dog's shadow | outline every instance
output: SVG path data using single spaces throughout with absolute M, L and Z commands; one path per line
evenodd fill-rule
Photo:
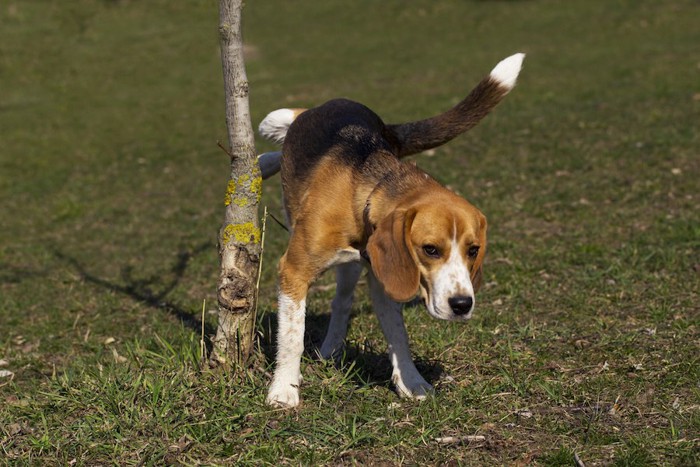
M 382 340 L 378 348 L 376 341 L 364 340 L 347 340 L 341 353 L 335 358 L 334 363 L 339 372 L 346 373 L 356 386 L 384 386 L 394 388 L 391 382 L 392 366 L 386 351 L 386 342 Z M 306 316 L 306 329 L 304 343 L 304 357 L 317 362 L 321 359 L 318 352 L 325 337 L 330 319 L 330 312 L 308 312 Z M 262 344 L 261 349 L 269 366 L 275 360 L 276 344 L 277 318 L 276 313 L 266 313 L 261 319 L 261 324 L 265 330 L 266 338 Z M 442 365 L 438 361 L 423 359 L 420 355 L 414 354 L 414 361 L 419 372 L 433 386 L 444 372 Z M 352 327 L 352 321 L 361 315 L 374 314 L 370 307 L 355 307 L 349 321 Z M 415 306 L 419 304 L 411 302 L 405 306 Z M 373 315 L 365 319 L 376 319 Z

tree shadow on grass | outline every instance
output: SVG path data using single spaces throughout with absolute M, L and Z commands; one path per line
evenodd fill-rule
M 53 254 L 60 260 L 71 266 L 84 281 L 110 291 L 125 295 L 136 301 L 148 306 L 165 312 L 179 319 L 186 326 L 199 333 L 202 328 L 202 322 L 200 318 L 192 314 L 174 302 L 167 300 L 167 296 L 175 289 L 182 279 L 191 259 L 212 247 L 211 243 L 204 243 L 190 250 L 180 251 L 171 267 L 166 271 L 143 278 L 135 277 L 133 266 L 128 265 L 123 267 L 120 274 L 121 282 L 106 279 L 89 272 L 87 268 L 76 259 L 67 255 L 60 251 L 54 249 Z M 216 330 L 212 325 L 204 322 L 204 330 L 207 335 L 213 335 Z
M 45 271 L 4 263 L 0 263 L 0 284 L 18 284 L 25 280 L 35 278 L 42 278 L 48 276 Z

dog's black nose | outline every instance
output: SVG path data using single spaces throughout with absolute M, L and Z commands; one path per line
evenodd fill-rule
M 448 299 L 448 303 L 456 315 L 463 315 L 468 314 L 472 310 L 473 302 L 472 297 L 468 296 L 455 296 Z

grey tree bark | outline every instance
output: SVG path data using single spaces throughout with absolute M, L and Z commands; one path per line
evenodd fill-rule
M 261 234 L 258 218 L 258 208 L 262 187 L 262 179 L 256 160 L 256 153 L 249 109 L 248 84 L 244 63 L 241 23 L 243 0 L 219 0 L 220 22 L 219 27 L 226 107 L 226 117 L 231 159 L 231 173 L 224 201 L 225 207 L 224 221 L 219 233 L 220 274 L 217 293 L 219 313 L 217 332 L 213 342 L 213 351 L 210 360 L 212 364 L 228 367 L 245 365 L 252 349 L 255 320 L 256 287 L 261 251 Z

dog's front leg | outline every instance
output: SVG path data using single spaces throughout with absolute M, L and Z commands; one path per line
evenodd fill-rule
M 295 407 L 299 405 L 299 387 L 301 383 L 301 374 L 300 367 L 304 346 L 305 316 L 305 299 L 295 300 L 290 296 L 281 291 L 278 302 L 278 325 L 276 366 L 272 382 L 266 400 L 268 404 L 279 407 Z
M 392 379 L 400 396 L 419 399 L 424 399 L 434 388 L 422 377 L 416 368 L 410 352 L 408 337 L 402 315 L 402 305 L 390 299 L 384 292 L 383 287 L 370 270 L 369 277 L 370 293 L 374 309 L 377 315 L 384 335 L 388 343 L 388 349 L 393 368 Z
M 268 404 L 279 407 L 297 407 L 300 401 L 299 388 L 302 381 L 300 367 L 304 346 L 305 318 L 305 303 L 309 280 L 290 264 L 286 253 L 280 261 L 280 290 L 278 304 L 278 326 L 276 366 L 272 382 L 266 400 Z

